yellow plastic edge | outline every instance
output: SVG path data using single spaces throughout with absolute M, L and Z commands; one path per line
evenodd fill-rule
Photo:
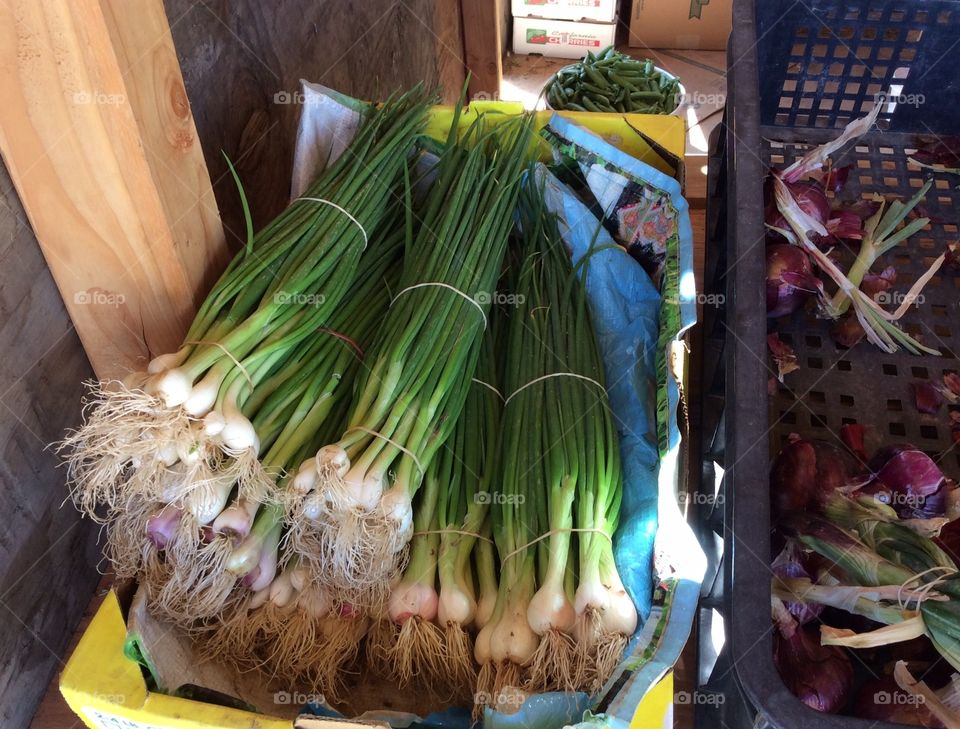
M 123 648 L 126 637 L 126 624 L 115 593 L 110 591 L 97 611 L 61 674 L 59 688 L 68 705 L 91 729 L 117 725 L 98 720 L 98 716 L 118 717 L 148 727 L 160 726 L 173 729 L 291 729 L 291 721 L 245 711 L 149 692 L 138 665 L 124 655 Z
M 655 727 L 663 727 L 663 729 L 671 729 L 673 725 L 673 714 L 672 710 L 674 690 L 673 671 L 668 671 L 664 677 L 648 691 L 639 704 L 630 722 L 629 729 L 651 729 Z
M 614 146 L 667 174 L 675 173 L 634 129 L 639 130 L 680 160 L 684 159 L 686 130 L 684 120 L 676 116 L 608 113 L 560 112 L 545 110 L 536 112 L 536 127 L 538 131 L 544 127 L 555 113 L 569 119 L 595 133 Z M 522 103 L 515 102 L 473 101 L 462 113 L 459 126 L 464 130 L 482 113 L 492 123 L 520 115 L 523 111 Z M 448 106 L 437 106 L 432 110 L 426 131 L 429 136 L 439 141 L 446 140 L 455 108 Z M 538 139 L 536 154 L 543 161 L 549 160 L 550 148 L 546 140 Z

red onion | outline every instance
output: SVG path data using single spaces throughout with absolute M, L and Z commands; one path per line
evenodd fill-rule
M 822 186 L 813 182 L 795 182 L 786 184 L 798 206 L 808 215 L 825 225 L 830 215 L 830 203 Z
M 936 492 L 944 482 L 945 476 L 938 466 L 928 455 L 908 444 L 883 447 L 877 451 L 871 460 L 869 465 L 879 480 L 894 490 L 924 496 L 929 496 Z
M 851 483 L 859 471 L 857 462 L 848 452 L 830 443 L 819 441 L 811 441 L 797 438 L 786 445 L 777 456 L 773 463 L 770 476 L 771 498 L 774 513 L 777 517 L 791 512 L 810 509 L 819 510 L 832 492 Z
M 854 311 L 848 310 L 845 314 L 835 321 L 830 331 L 831 337 L 837 345 L 846 348 L 850 348 L 856 345 L 865 336 L 865 332 Z
M 865 682 L 856 696 L 853 712 L 858 718 L 904 724 L 934 729 L 942 729 L 943 725 L 926 709 L 921 699 L 912 695 L 900 688 L 892 676 L 870 679 Z
M 928 455 L 908 444 L 884 447 L 875 453 L 869 464 L 871 471 L 875 474 L 877 482 L 891 491 L 891 504 L 902 518 L 927 518 L 943 514 L 946 507 L 946 492 L 942 488 L 945 482 L 945 476 L 938 466 Z
M 849 657 L 844 649 L 836 646 L 824 646 L 820 644 L 819 626 L 808 625 L 791 629 L 782 627 L 774 631 L 774 659 L 781 677 L 790 691 L 805 704 L 818 711 L 828 713 L 837 713 L 847 704 L 853 685 L 854 673 Z
M 792 313 L 801 307 L 811 292 L 815 291 L 817 283 L 810 260 L 806 253 L 796 246 L 788 243 L 776 243 L 766 246 L 767 275 L 766 280 L 766 304 L 768 317 L 779 317 Z

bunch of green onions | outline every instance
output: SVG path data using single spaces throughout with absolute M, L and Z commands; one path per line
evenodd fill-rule
M 340 439 L 321 448 L 316 455 L 315 477 L 303 479 L 310 489 L 290 525 L 297 553 L 317 556 L 309 563 L 313 577 L 356 604 L 373 605 L 383 601 L 390 582 L 402 568 L 406 547 L 413 534 L 413 500 L 437 451 L 447 439 L 463 408 L 487 323 L 490 300 L 502 263 L 530 138 L 530 116 L 490 127 L 481 116 L 458 138 L 459 110 L 436 170 L 436 178 L 424 204 L 412 251 L 405 258 L 403 275 L 355 393 L 347 426 Z
M 493 615 L 476 638 L 475 656 L 481 667 L 479 687 L 498 696 L 512 687 L 530 691 L 553 690 L 598 690 L 611 674 L 637 624 L 637 612 L 620 579 L 613 557 L 612 536 L 617 525 L 622 483 L 617 436 L 605 391 L 602 367 L 584 290 L 572 267 L 559 234 L 556 218 L 545 211 L 543 197 L 530 183 L 521 206 L 522 241 L 516 294 L 519 307 L 510 322 L 505 378 L 506 395 L 500 457 L 499 495 L 492 507 L 493 531 L 500 560 L 499 588 Z
M 149 504 L 147 509 L 123 511 L 108 534 L 108 553 L 116 566 L 125 565 L 123 576 L 137 577 L 147 590 L 152 608 L 176 622 L 192 627 L 221 613 L 229 603 L 241 599 L 246 589 L 257 592 L 269 586 L 277 572 L 283 523 L 289 506 L 288 495 L 299 464 L 342 427 L 346 400 L 364 354 L 389 303 L 388 292 L 398 281 L 405 239 L 402 228 L 377 233 L 360 262 L 358 275 L 341 305 L 332 316 L 256 386 L 248 402 L 254 426 L 262 436 L 259 461 L 271 489 L 255 494 L 243 491 L 228 478 L 220 477 L 213 488 L 195 488 L 184 500 Z M 194 508 L 200 494 L 205 495 L 202 513 Z M 141 556 L 140 564 L 123 555 Z
M 502 395 L 497 388 L 496 344 L 502 308 L 491 308 L 491 325 L 482 342 L 480 362 L 470 386 L 462 415 L 450 436 L 431 463 L 415 502 L 414 529 L 409 558 L 402 579 L 392 588 L 385 610 L 367 640 L 368 661 L 403 687 L 413 682 L 454 695 L 470 690 L 476 681 L 472 639 L 468 630 L 477 626 L 477 593 L 471 558 L 477 539 L 491 540 L 481 533 L 489 511 L 491 485 L 494 477 Z
M 416 90 L 371 111 L 346 152 L 313 183 L 305 199 L 297 200 L 256 236 L 233 261 L 208 296 L 178 352 L 155 359 L 146 372 L 119 388 L 102 382 L 83 425 L 63 442 L 76 505 L 108 526 L 107 553 L 119 577 L 137 577 L 148 591 L 152 608 L 178 623 L 190 626 L 216 616 L 237 593 L 232 589 L 240 578 L 256 589 L 271 582 L 285 511 L 282 494 L 307 445 L 315 452 L 318 432 L 330 417 L 343 418 L 336 406 L 344 397 L 357 370 L 358 340 L 364 344 L 389 304 L 387 276 L 395 286 L 406 237 L 392 228 L 400 206 L 409 196 L 408 168 L 424 125 L 429 99 Z
M 211 480 L 228 480 L 254 496 L 270 485 L 257 459 L 265 435 L 252 423 L 259 400 L 253 394 L 331 316 L 348 290 L 370 233 L 383 222 L 426 119 L 430 98 L 417 88 L 369 112 L 358 133 L 343 155 L 316 179 L 304 197 L 297 200 L 263 230 L 253 236 L 248 219 L 249 244 L 233 260 L 205 300 L 179 351 L 154 358 L 145 372 L 131 374 L 124 383 L 104 382 L 95 384 L 85 408 L 85 423 L 62 442 L 74 501 L 88 516 L 106 521 L 155 501 L 179 504 L 198 488 L 205 489 Z

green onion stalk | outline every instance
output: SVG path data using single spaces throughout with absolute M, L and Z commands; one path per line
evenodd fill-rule
M 311 556 L 314 576 L 359 606 L 369 607 L 385 600 L 391 580 L 400 572 L 413 530 L 413 499 L 434 456 L 450 434 L 462 410 L 476 366 L 490 306 L 490 296 L 501 266 L 531 132 L 531 116 L 506 121 L 491 129 L 479 118 L 458 142 L 459 110 L 436 170 L 436 178 L 424 204 L 415 237 L 413 220 L 406 225 L 414 248 L 406 258 L 402 278 L 355 393 L 348 426 L 339 440 L 320 449 L 316 456 L 317 484 L 290 532 L 300 545 L 297 552 Z
M 379 615 L 377 628 L 368 638 L 367 653 L 371 666 L 404 688 L 416 680 L 423 687 L 436 692 L 449 680 L 452 667 L 447 663 L 444 647 L 444 633 L 435 622 L 438 604 L 436 585 L 440 536 L 438 527 L 437 510 L 440 491 L 446 486 L 441 480 L 438 457 L 430 464 L 414 503 L 414 534 L 410 542 L 409 558 L 401 579 L 393 586 L 387 605 L 386 615 Z
M 476 679 L 471 638 L 466 630 L 475 617 L 476 603 L 471 554 L 488 512 L 499 421 L 500 395 L 495 386 L 496 378 L 495 342 L 499 309 L 491 309 L 492 322 L 481 344 L 481 358 L 462 413 L 450 437 L 432 461 L 414 504 L 414 533 L 410 546 L 410 557 L 401 580 L 392 588 L 384 614 L 367 640 L 369 664 L 386 670 L 386 674 L 404 687 L 415 680 L 432 690 L 442 689 L 454 696 L 472 690 Z
M 543 374 L 546 355 L 546 320 L 549 310 L 542 297 L 536 251 L 532 247 L 524 250 L 513 264 L 513 290 L 518 307 L 512 314 L 507 331 L 505 365 L 503 380 L 505 400 L 499 445 L 497 489 L 491 495 L 491 523 L 500 564 L 496 602 L 492 614 L 479 631 L 475 639 L 474 656 L 480 667 L 477 682 L 478 691 L 501 697 L 513 697 L 521 690 L 523 668 L 533 659 L 541 639 L 528 623 L 527 611 L 537 588 L 537 539 L 548 529 L 547 522 L 540 522 L 541 512 L 538 502 L 546 491 L 543 461 L 547 412 L 543 410 L 545 382 L 533 382 Z
M 145 372 L 134 373 L 123 382 L 96 383 L 85 405 L 85 422 L 59 445 L 66 461 L 74 501 L 88 516 L 107 521 L 141 500 L 177 502 L 197 484 L 206 485 L 214 472 L 231 471 L 240 488 L 261 486 L 264 478 L 256 457 L 264 435 L 257 432 L 247 406 L 259 384 L 275 374 L 278 366 L 336 310 L 352 281 L 369 234 L 376 229 L 391 209 L 397 185 L 425 124 L 430 98 L 418 88 L 371 110 L 345 153 L 316 179 L 305 194 L 254 236 L 248 212 L 248 244 L 231 262 L 201 306 L 179 350 L 153 359 Z M 169 471 L 180 469 L 180 478 L 169 478 Z
M 475 571 L 478 590 L 478 596 L 473 623 L 474 628 L 478 631 L 482 630 L 491 620 L 495 610 L 499 588 L 499 583 L 496 546 L 493 537 L 492 519 L 489 511 L 479 532 L 480 538 L 475 541 L 472 557 L 473 567 Z
M 476 670 L 473 660 L 473 643 L 467 628 L 478 625 L 478 606 L 475 583 L 482 588 L 484 579 L 479 573 L 474 577 L 472 556 L 478 541 L 485 541 L 489 559 L 493 558 L 493 539 L 482 534 L 489 515 L 496 468 L 497 443 L 502 415 L 502 394 L 498 388 L 500 378 L 497 372 L 498 336 L 501 330 L 502 307 L 492 309 L 491 327 L 483 341 L 476 376 L 472 382 L 463 414 L 448 444 L 439 454 L 441 481 L 438 521 L 440 535 L 438 608 L 436 618 L 445 635 L 446 670 L 441 678 L 452 688 L 474 687 L 476 680 Z

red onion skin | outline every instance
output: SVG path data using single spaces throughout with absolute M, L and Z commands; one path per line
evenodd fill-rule
M 865 443 L 866 433 L 865 425 L 854 423 L 842 424 L 840 433 L 841 439 L 854 456 L 858 457 L 864 464 L 868 460 Z
M 770 567 L 776 576 L 786 578 L 804 578 L 811 579 L 815 570 L 809 568 L 803 552 L 794 540 L 788 540 L 784 548 Z M 812 603 L 790 602 L 785 601 L 784 605 L 799 625 L 804 625 L 819 617 L 823 610 L 822 605 Z
M 931 382 L 911 383 L 914 396 L 916 408 L 921 413 L 934 415 L 938 413 L 944 402 L 944 397 L 941 391 Z
M 832 212 L 826 223 L 826 227 L 830 234 L 836 238 L 844 240 L 861 240 L 863 236 L 863 221 L 853 210 L 838 210 Z
M 807 214 L 822 224 L 826 224 L 830 214 L 830 203 L 822 186 L 814 182 L 786 183 L 798 206 Z
M 835 167 L 829 170 L 828 176 L 825 182 L 825 186 L 831 191 L 836 194 L 840 193 L 846 184 L 850 173 L 855 165 L 849 164 L 841 167 Z
M 893 490 L 912 495 L 927 496 L 934 494 L 943 483 L 945 476 L 938 466 L 928 455 L 908 444 L 883 447 L 875 453 L 869 464 L 877 478 Z
M 813 624 L 797 628 L 791 635 L 784 635 L 790 631 L 774 630 L 774 660 L 782 679 L 790 691 L 805 704 L 818 711 L 826 713 L 837 713 L 847 705 L 853 686 L 854 673 L 849 657 L 844 649 L 836 646 L 824 646 L 820 644 L 819 627 Z
M 856 461 L 848 452 L 830 443 L 799 439 L 786 444 L 775 459 L 770 473 L 771 501 L 776 517 L 789 513 L 809 509 L 820 511 L 827 497 L 837 489 L 849 484 L 859 471 Z
M 813 275 L 813 269 L 809 257 L 798 247 L 788 243 L 777 243 L 766 246 L 767 275 L 766 280 L 766 300 L 768 317 L 775 318 L 793 313 L 805 303 L 811 292 L 797 287 L 795 283 Z M 792 283 L 783 280 L 786 273 L 798 274 L 798 280 Z
M 960 396 L 960 375 L 951 372 L 944 375 L 943 379 L 946 386 L 954 395 Z
M 894 267 L 889 266 L 878 274 L 869 272 L 865 274 L 861 283 L 861 290 L 872 298 L 876 298 L 878 294 L 885 292 L 895 285 L 897 280 L 897 274 Z

